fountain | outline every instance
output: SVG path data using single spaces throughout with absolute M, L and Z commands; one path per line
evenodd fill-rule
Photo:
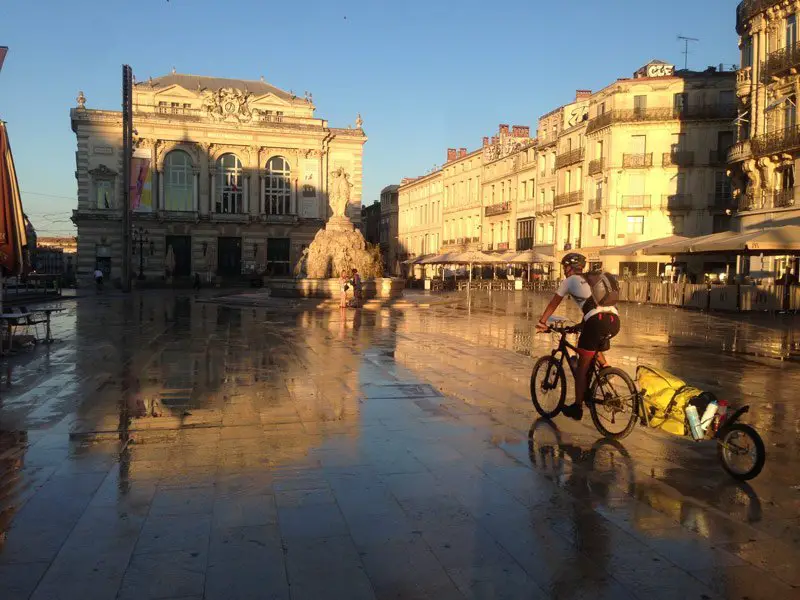
M 387 298 L 396 297 L 402 294 L 403 281 L 382 277 L 383 267 L 379 249 L 369 249 L 362 234 L 345 214 L 349 204 L 352 185 L 345 170 L 341 166 L 331 174 L 331 206 L 333 214 L 327 222 L 325 228 L 319 231 L 296 265 L 294 280 L 272 280 L 268 282 L 273 296 L 338 297 L 340 290 L 339 277 L 344 270 L 349 274 L 353 268 L 357 269 L 362 279 L 362 291 L 365 299 L 376 297 Z

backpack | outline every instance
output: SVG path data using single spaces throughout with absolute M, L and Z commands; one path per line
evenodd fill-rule
M 582 275 L 583 279 L 589 284 L 594 302 L 597 307 L 608 306 L 615 306 L 619 299 L 619 284 L 617 279 L 614 275 L 607 272 L 597 271 L 593 271 Z

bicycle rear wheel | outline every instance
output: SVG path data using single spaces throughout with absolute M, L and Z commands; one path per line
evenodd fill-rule
M 760 473 L 764 466 L 766 457 L 765 446 L 760 436 L 755 429 L 748 425 L 741 423 L 734 423 L 723 430 L 718 439 L 718 456 L 724 469 L 737 480 L 744 481 L 752 479 Z
M 532 402 L 538 413 L 549 420 L 559 414 L 563 407 L 566 396 L 566 378 L 560 362 L 551 356 L 543 356 L 535 363 L 530 380 L 530 389 Z
M 600 433 L 607 437 L 614 439 L 621 439 L 629 435 L 635 425 L 638 413 L 638 394 L 634 383 L 628 374 L 623 370 L 613 367 L 607 367 L 600 370 L 591 387 L 589 398 L 589 408 L 593 423 Z

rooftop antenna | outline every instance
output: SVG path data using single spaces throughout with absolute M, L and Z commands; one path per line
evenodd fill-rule
M 688 70 L 688 55 L 689 53 L 688 48 L 689 42 L 699 42 L 700 40 L 696 38 L 689 37 L 678 35 L 676 39 L 684 41 L 684 49 L 683 53 L 685 58 L 684 65 L 684 70 Z

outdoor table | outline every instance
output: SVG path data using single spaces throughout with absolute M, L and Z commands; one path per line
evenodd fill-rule
M 35 313 L 40 312 L 46 314 L 46 333 L 44 341 L 46 343 L 52 343 L 54 340 L 52 336 L 51 329 L 51 317 L 52 313 L 62 312 L 66 309 L 60 308 L 45 308 L 30 312 Z
M 5 325 L 6 335 L 8 339 L 8 348 L 4 348 L 2 344 L 2 340 L 0 340 L 0 354 L 5 354 L 11 351 L 13 341 L 12 328 L 19 325 L 17 325 L 12 322 L 22 319 L 26 319 L 33 315 L 29 312 L 23 313 L 4 313 L 0 314 L 0 321 Z

